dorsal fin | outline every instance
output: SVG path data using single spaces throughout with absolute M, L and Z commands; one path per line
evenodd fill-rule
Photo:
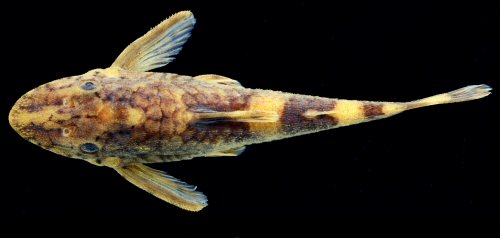
M 191 31 L 196 21 L 193 15 L 190 11 L 182 11 L 173 15 L 159 24 L 144 35 L 133 42 L 120 54 L 111 67 L 116 67 L 132 71 L 142 72 L 164 66 L 174 60 L 174 56 L 178 54 L 181 50 L 183 45 L 191 35 Z

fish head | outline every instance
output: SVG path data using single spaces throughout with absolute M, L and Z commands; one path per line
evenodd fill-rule
M 101 153 L 102 144 L 98 141 L 100 136 L 105 133 L 107 127 L 112 121 L 112 111 L 109 106 L 105 105 L 102 92 L 106 87 L 103 83 L 110 78 L 99 77 L 95 70 L 83 75 L 63 78 L 42 85 L 28 92 L 18 99 L 9 114 L 9 122 L 12 128 L 23 138 L 47 150 L 66 157 L 79 159 L 83 159 L 99 166 L 99 160 Z

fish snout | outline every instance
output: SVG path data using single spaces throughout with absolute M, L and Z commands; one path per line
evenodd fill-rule
M 14 130 L 20 135 L 24 138 L 28 138 L 32 136 L 28 132 L 27 128 L 31 123 L 30 115 L 34 115 L 33 114 L 36 110 L 33 98 L 29 96 L 32 91 L 30 91 L 17 100 L 13 107 L 11 109 L 9 113 L 9 123 Z
M 20 124 L 17 119 L 18 115 L 19 115 L 19 111 L 18 109 L 17 102 L 11 109 L 8 117 L 9 123 L 14 130 L 19 134 L 19 129 L 21 125 Z
M 49 136 L 51 130 L 56 127 L 50 123 L 50 119 L 55 112 L 55 108 L 50 107 L 46 107 L 46 100 L 45 100 L 33 90 L 20 97 L 9 112 L 9 123 L 14 130 L 23 138 L 31 142 L 41 146 L 48 146 L 52 144 Z

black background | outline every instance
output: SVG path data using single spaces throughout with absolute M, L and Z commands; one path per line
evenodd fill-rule
M 381 1 L 338 3 L 303 1 L 287 1 L 279 4 L 266 1 L 181 1 L 118 3 L 68 2 L 64 3 L 24 3 L 4 8 L 14 14 L 4 21 L 4 73 L 2 99 L 2 166 L 5 225 L 18 235 L 33 230 L 40 234 L 62 233 L 62 228 L 72 228 L 72 234 L 106 231 L 124 234 L 135 231 L 170 237 L 245 237 L 306 231 L 315 235 L 334 236 L 344 233 L 355 235 L 476 235 L 487 237 L 498 235 L 499 215 L 499 32 L 498 1 L 476 1 L 445 3 L 433 1 Z M 62 77 L 81 74 L 91 69 L 108 67 L 126 45 L 168 16 L 180 10 L 192 10 L 198 20 L 192 36 L 174 62 L 156 71 L 192 75 L 215 73 L 235 79 L 250 88 L 261 88 L 328 97 L 388 101 L 406 101 L 452 90 L 468 85 L 486 83 L 494 88 L 493 95 L 478 101 L 419 109 L 388 119 L 280 141 L 250 146 L 240 157 L 204 158 L 155 166 L 197 187 L 209 197 L 209 206 L 198 213 L 187 212 L 166 203 L 134 187 L 110 169 L 96 167 L 84 162 L 64 158 L 30 144 L 17 135 L 7 123 L 7 113 L 20 95 L 37 86 Z

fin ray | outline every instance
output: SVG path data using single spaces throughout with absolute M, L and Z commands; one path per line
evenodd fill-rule
M 193 211 L 198 211 L 207 206 L 207 198 L 203 193 L 196 191 L 197 186 L 190 185 L 162 171 L 151 168 L 141 164 L 131 164 L 126 166 L 114 169 L 128 181 L 140 188 L 165 201 L 186 210 Z
M 236 80 L 234 80 L 230 78 L 218 75 L 212 74 L 207 74 L 205 75 L 201 75 L 194 77 L 194 79 L 201 80 L 205 80 L 205 81 L 219 84 L 233 86 L 243 86 Z
M 241 146 L 241 147 L 232 148 L 228 150 L 218 151 L 212 152 L 208 154 L 207 154 L 203 157 L 216 157 L 233 156 L 237 156 L 244 152 L 245 148 L 246 148 L 245 146 Z
M 479 85 L 472 85 L 468 86 L 446 93 L 436 95 L 418 100 L 405 103 L 404 104 L 407 108 L 405 109 L 411 109 L 423 107 L 432 105 L 452 103 L 468 101 L 482 98 L 487 96 L 492 93 L 490 92 L 492 88 L 484 84 Z
M 187 41 L 190 36 L 196 20 L 190 11 L 182 11 L 173 15 L 159 24 L 144 35 L 133 42 L 120 54 L 111 67 L 116 67 L 132 71 L 143 72 L 164 66 L 174 60 L 174 56 L 180 52 L 183 44 Z

